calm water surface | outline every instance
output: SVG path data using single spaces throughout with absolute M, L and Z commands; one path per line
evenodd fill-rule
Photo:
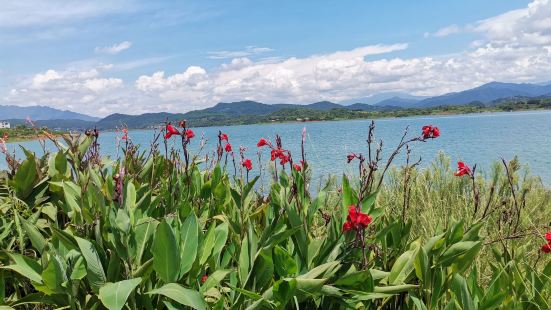
M 443 151 L 454 161 L 461 159 L 470 164 L 477 163 L 482 171 L 489 171 L 492 163 L 501 158 L 510 159 L 517 154 L 523 164 L 528 164 L 532 172 L 542 177 L 544 183 L 551 184 L 551 111 L 537 111 L 535 112 L 491 113 L 486 114 L 386 119 L 376 120 L 375 139 L 383 139 L 387 155 L 398 142 L 405 128 L 410 126 L 410 136 L 419 135 L 421 126 L 428 124 L 436 125 L 441 129 L 442 137 L 427 143 L 418 143 L 414 145 L 412 156 L 421 157 L 425 166 L 437 157 L 438 151 Z M 200 128 L 194 128 L 196 136 L 191 145 L 195 150 L 199 147 L 201 132 L 206 136 L 207 142 L 206 150 L 214 150 L 217 140 L 216 136 L 219 129 L 229 134 L 231 143 L 236 151 L 240 145 L 249 147 L 247 154 L 256 165 L 256 142 L 262 137 L 273 139 L 277 133 L 282 136 L 284 147 L 290 149 L 296 161 L 300 153 L 301 131 L 305 127 L 307 131 L 306 155 L 313 170 L 315 179 L 331 174 L 338 175 L 355 173 L 354 166 L 346 165 L 346 155 L 351 152 L 366 153 L 366 137 L 370 120 L 349 120 L 345 121 L 298 123 L 250 125 Z M 100 136 L 101 152 L 113 158 L 117 156 L 117 132 L 102 132 Z M 153 130 L 135 130 L 129 133 L 133 143 L 148 147 L 153 135 Z M 8 144 L 8 148 L 17 150 L 18 156 L 22 153 L 19 149 L 18 144 L 41 155 L 42 149 L 37 141 Z M 6 169 L 6 163 L 1 159 L 0 169 Z M 263 158 L 269 159 L 268 151 L 264 151 Z M 48 144 L 46 148 L 54 150 L 53 145 Z M 404 160 L 398 160 L 399 165 Z

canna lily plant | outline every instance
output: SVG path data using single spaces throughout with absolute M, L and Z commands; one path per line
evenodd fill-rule
M 343 177 L 339 191 L 329 185 L 321 188 L 315 193 L 310 191 L 310 168 L 306 159 L 303 131 L 301 160 L 294 160 L 278 135 L 273 143 L 264 137 L 258 141 L 259 163 L 256 171 L 244 147 L 235 155 L 227 133 L 219 132 L 217 149 L 210 154 L 191 154 L 188 147 L 196 135 L 183 120 L 177 127 L 168 123 L 154 137 L 150 148 L 144 151 L 133 145 L 127 130 L 121 157 L 113 160 L 101 157 L 97 138 L 100 133 L 63 137 L 62 141 L 54 140 L 57 151 L 39 155 L 26 150 L 24 160 L 18 161 L 5 151 L 11 168 L 0 182 L 0 307 L 22 309 L 68 308 L 73 309 L 426 309 L 548 309 L 550 297 L 549 282 L 551 267 L 548 257 L 541 256 L 547 248 L 535 246 L 535 252 L 514 243 L 519 233 L 527 229 L 522 207 L 508 219 L 499 223 L 510 228 L 511 235 L 503 236 L 495 243 L 486 236 L 490 223 L 504 206 L 495 204 L 494 193 L 499 192 L 508 205 L 523 205 L 516 191 L 515 175 L 509 174 L 502 187 L 491 192 L 486 215 L 467 219 L 452 219 L 431 235 L 414 234 L 411 194 L 418 162 L 409 162 L 409 146 L 438 138 L 441 130 L 433 126 L 423 127 L 419 136 L 409 137 L 406 130 L 395 150 L 383 161 L 382 142 L 377 144 L 374 139 L 375 123 L 370 124 L 365 153 L 347 155 L 347 162 L 358 165 L 357 178 Z M 406 159 L 403 197 L 392 201 L 401 211 L 399 217 L 380 205 L 378 197 L 389 193 L 391 185 L 384 184 L 398 154 L 405 151 Z M 268 147 L 273 173 L 266 194 L 259 183 L 262 173 L 261 152 Z M 457 190 L 469 189 L 471 183 L 456 179 Z M 168 148 L 168 141 L 180 137 L 181 147 Z M 525 253 L 536 253 L 537 258 L 527 264 Z M 515 173 L 510 164 L 507 171 Z

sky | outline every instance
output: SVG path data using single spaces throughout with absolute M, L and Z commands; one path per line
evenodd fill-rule
M 551 0 L 380 1 L 233 1 L 221 0 L 217 1 L 59 0 L 0 0 L 0 105 L 43 105 L 99 116 L 115 113 L 136 114 L 161 111 L 182 112 L 209 107 L 219 102 L 254 100 L 266 103 L 310 103 L 325 100 L 337 102 L 384 93 L 402 93 L 420 96 L 431 96 L 472 88 L 491 81 L 541 83 L 551 81 Z

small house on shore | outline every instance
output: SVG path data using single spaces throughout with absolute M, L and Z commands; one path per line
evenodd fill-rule
M 11 126 L 9 122 L 5 121 L 0 121 L 0 129 L 7 129 L 11 128 Z

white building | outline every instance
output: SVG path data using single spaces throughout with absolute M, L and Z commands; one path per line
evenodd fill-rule
M 5 121 L 0 121 L 0 129 L 9 129 L 11 127 L 9 122 Z

